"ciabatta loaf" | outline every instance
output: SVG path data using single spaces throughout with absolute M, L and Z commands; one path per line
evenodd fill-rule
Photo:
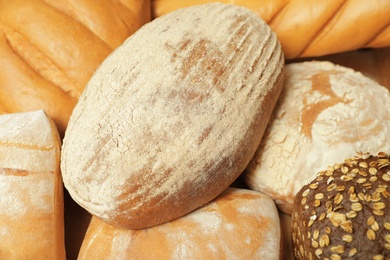
M 78 259 L 83 260 L 92 259 L 162 259 L 252 259 L 280 260 L 281 232 L 280 223 L 277 209 L 272 199 L 263 194 L 249 190 L 229 188 L 213 201 L 183 217 L 161 225 L 146 229 L 138 230 L 122 230 L 109 225 L 93 217 L 82 245 Z
M 257 152 L 246 169 L 245 176 L 248 185 L 253 189 L 261 191 L 275 199 L 280 209 L 290 214 L 295 194 L 307 183 L 314 178 L 317 172 L 336 162 L 343 156 L 350 157 L 355 155 L 356 151 L 368 151 L 372 153 L 377 153 L 381 151 L 390 153 L 390 91 L 374 81 L 351 69 L 328 62 L 311 61 L 286 65 L 286 79 L 282 93 Z
M 60 141 L 58 132 L 52 120 L 42 111 L 1 115 L 0 120 L 0 254 L 0 259 L 65 259 L 64 230 L 63 185 L 59 169 L 60 151 Z
M 61 165 L 65 185 L 74 200 L 103 221 L 118 227 L 136 229 L 160 224 L 179 217 L 207 203 L 221 193 L 241 174 L 259 144 L 273 108 L 281 90 L 284 62 L 279 42 L 268 26 L 257 16 L 245 8 L 224 4 L 206 4 L 177 11 L 150 22 L 139 30 L 105 60 L 89 82 L 74 110 L 64 140 Z

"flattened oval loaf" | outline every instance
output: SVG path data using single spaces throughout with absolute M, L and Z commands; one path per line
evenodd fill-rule
M 91 79 L 74 110 L 64 140 L 61 166 L 65 185 L 73 199 L 90 212 L 104 221 L 117 227 L 136 229 L 160 224 L 179 217 L 209 202 L 229 186 L 244 169 L 257 148 L 281 89 L 284 62 L 279 42 L 268 26 L 256 15 L 244 8 L 225 4 L 206 4 L 176 11 L 153 21 L 139 30 L 106 59 Z
M 127 230 L 119 229 L 100 221 L 96 217 L 92 218 L 78 256 L 80 260 L 104 258 L 108 260 L 121 259 L 234 259 L 258 259 L 277 260 L 281 259 L 280 251 L 281 239 L 281 228 L 277 209 L 272 199 L 261 193 L 245 189 L 229 188 L 215 199 L 202 207 L 178 219 L 151 228 L 139 230 Z

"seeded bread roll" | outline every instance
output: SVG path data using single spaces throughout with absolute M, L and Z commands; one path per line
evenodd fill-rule
M 290 214 L 295 194 L 308 182 L 315 177 L 315 173 L 337 161 L 341 156 L 352 157 L 357 151 L 390 152 L 390 94 L 388 90 L 374 81 L 351 69 L 328 62 L 308 61 L 309 62 L 295 63 L 286 65 L 284 87 L 267 128 L 266 132 L 257 151 L 245 171 L 246 182 L 250 188 L 260 191 L 275 199 L 279 209 Z
M 0 68 L 0 102 L 7 113 L 29 111 L 43 109 L 54 121 L 61 135 L 63 135 L 73 108 L 88 81 L 96 69 L 108 54 L 145 23 L 150 21 L 150 0 L 122 0 L 118 1 L 102 0 L 28 0 L 0 0 Z
M 316 178 L 302 188 L 295 197 L 291 225 L 293 247 L 296 259 L 390 259 L 390 156 L 385 153 L 380 153 L 376 156 L 361 152 L 357 156 L 347 159 L 342 163 L 330 167 L 326 170 L 319 172 Z
M 93 217 L 83 243 L 78 259 L 145 259 L 238 259 L 262 259 L 277 260 L 281 259 L 280 252 L 281 233 L 278 212 L 274 203 L 269 197 L 263 194 L 249 190 L 229 188 L 214 200 L 202 207 L 178 219 L 148 229 L 136 230 L 122 230 L 109 225 Z
M 272 110 L 281 91 L 284 61 L 279 42 L 268 26 L 257 16 L 248 9 L 231 5 L 213 3 L 181 9 L 154 20 L 141 28 L 106 59 L 91 79 L 74 110 L 64 138 L 61 165 L 65 185 L 73 199 L 90 212 L 104 221 L 117 227 L 136 229 L 157 225 L 179 217 L 209 202 L 227 188 L 243 171 L 259 144 Z
M 58 132 L 53 122 L 42 110 L 29 112 L 1 115 L 0 120 L 0 259 L 65 259 L 63 185 L 59 169 L 60 151 L 60 140 Z

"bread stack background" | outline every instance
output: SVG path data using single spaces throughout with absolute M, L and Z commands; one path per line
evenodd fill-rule
M 6 242 L 0 242 L 0 258 L 35 256 L 56 259 L 66 259 L 104 259 L 161 257 L 181 259 L 185 257 L 234 258 L 234 253 L 246 259 L 292 259 L 290 220 L 295 193 L 321 170 L 334 163 L 340 163 L 358 149 L 370 149 L 371 153 L 390 152 L 389 90 L 390 47 L 390 5 L 387 0 L 370 3 L 359 1 L 329 1 L 321 3 L 295 1 L 221 1 L 249 9 L 235 9 L 222 4 L 206 8 L 178 9 L 214 1 L 182 1 L 166 0 L 144 1 L 0 1 L 0 61 L 3 69 L 0 78 L 0 112 L 3 113 L 0 126 L 0 146 L 3 153 L 1 164 L 3 191 L 0 218 L 8 219 L 0 231 Z M 318 146 L 308 149 L 307 154 L 321 154 L 324 163 L 308 170 L 309 178 L 302 181 L 299 176 L 290 178 L 292 184 L 286 184 L 282 177 L 276 177 L 274 186 L 280 186 L 279 190 L 270 192 L 253 183 L 256 166 L 269 174 L 265 179 L 271 179 L 277 176 L 258 155 L 262 153 L 273 158 L 273 164 L 284 164 L 284 171 L 294 163 L 288 153 L 298 154 L 303 136 L 293 145 L 277 134 L 270 135 L 274 119 L 289 120 L 306 131 L 307 142 L 324 142 L 317 133 L 300 125 L 299 103 L 308 104 L 307 111 L 318 116 L 300 124 L 314 126 L 321 125 L 321 112 L 334 110 L 331 115 L 349 118 L 344 130 L 360 137 L 353 141 L 348 134 L 329 143 L 331 149 L 318 151 Z M 284 89 L 303 88 L 309 82 L 320 84 L 304 94 L 288 97 Z M 279 153 L 267 154 L 261 150 L 272 138 L 283 145 Z M 26 234 L 37 234 L 36 242 L 25 242 L 24 247 L 12 245 Z M 276 113 L 294 102 L 298 104 L 290 119 Z M 55 156 L 40 163 L 33 151 L 46 153 L 52 149 L 57 151 Z M 28 188 L 45 197 L 37 199 L 23 195 L 26 190 L 18 179 L 28 182 Z M 17 217 L 13 208 L 23 212 L 30 222 L 19 220 L 13 223 L 7 214 Z M 50 218 L 36 209 L 34 218 L 27 216 L 33 199 L 33 207 L 53 212 Z M 35 118 L 47 119 L 50 124 L 29 124 Z M 352 148 L 348 150 L 338 148 L 334 143 L 350 143 Z M 328 122 L 329 131 L 336 131 L 341 123 L 333 123 Z M 48 126 L 51 134 L 57 137 L 50 141 L 44 134 Z M 328 61 L 359 71 L 363 74 L 329 63 L 320 61 Z M 316 112 L 313 107 L 319 103 L 327 105 Z M 205 25 L 211 21 L 220 31 Z M 62 173 L 65 183 L 64 192 L 60 179 Z M 46 176 L 46 184 L 36 178 Z M 355 115 L 347 115 L 343 111 L 354 111 Z M 358 82 L 365 82 L 358 88 L 353 87 Z M 299 159 L 304 161 L 307 155 L 300 155 Z M 150 180 L 161 174 L 160 180 Z M 45 251 L 57 254 L 50 257 Z

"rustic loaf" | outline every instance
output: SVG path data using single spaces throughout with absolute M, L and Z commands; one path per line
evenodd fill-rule
M 281 231 L 277 209 L 273 201 L 266 195 L 249 190 L 228 188 L 227 190 L 210 203 L 178 219 L 151 228 L 139 230 L 124 230 L 116 228 L 101 221 L 95 217 L 93 217 L 83 242 L 78 259 L 154 259 L 273 259 L 277 260 L 281 259 Z
M 4 109 L 8 113 L 43 109 L 55 122 L 62 136 L 73 108 L 90 77 L 106 56 L 129 36 L 146 22 L 150 21 L 150 0 L 126 0 L 120 1 L 98 0 L 58 0 L 54 1 L 44 0 L 16 0 L 10 1 L 0 0 L 0 68 L 0 102 Z
M 247 9 L 227 4 L 207 4 L 176 11 L 150 22 L 139 30 L 107 58 L 91 79 L 74 110 L 64 139 L 61 165 L 65 186 L 75 201 L 102 220 L 117 227 L 136 229 L 160 224 L 181 216 L 209 202 L 229 186 L 242 172 L 257 148 L 281 89 L 284 61 L 279 43 L 269 27 L 257 16 Z
M 304 185 L 295 197 L 291 225 L 291 235 L 295 258 L 296 259 L 390 259 L 390 219 L 389 215 L 390 191 L 389 185 L 390 179 L 390 158 L 388 154 L 381 152 L 376 155 L 360 152 L 355 156 L 326 167 L 317 174 L 315 179 Z
M 370 1 L 353 0 L 345 1 L 338 0 L 320 1 L 284 0 L 260 0 L 256 1 L 248 0 L 152 0 L 152 17 L 158 17 L 177 9 L 207 2 L 219 2 L 235 4 L 249 8 L 269 24 L 281 42 L 283 50 L 287 59 L 302 57 L 310 57 L 342 52 L 364 48 L 390 47 L 390 0 Z
M 58 132 L 52 120 L 42 111 L 34 111 L 22 113 L 0 115 L 0 253 L 0 259 L 65 259 L 64 230 L 63 185 L 59 169 L 60 151 L 60 140 Z
M 314 178 L 316 173 L 337 161 L 341 157 L 351 157 L 358 151 L 367 151 L 375 154 L 381 151 L 390 152 L 390 94 L 388 90 L 374 81 L 351 69 L 328 62 L 310 61 L 311 62 L 295 63 L 286 65 L 285 82 L 283 90 L 258 150 L 249 164 L 245 172 L 245 179 L 250 188 L 263 192 L 276 200 L 278 207 L 286 213 L 290 213 L 295 194 L 307 183 Z

